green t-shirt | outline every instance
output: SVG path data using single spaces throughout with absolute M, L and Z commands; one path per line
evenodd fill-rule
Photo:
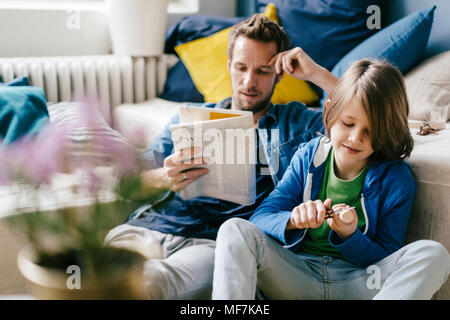
M 336 177 L 334 167 L 334 157 L 332 148 L 328 156 L 320 191 L 317 198 L 324 201 L 328 198 L 332 199 L 332 205 L 343 203 L 355 207 L 358 217 L 358 228 L 363 231 L 366 224 L 365 217 L 361 203 L 361 194 L 368 166 L 365 166 L 358 176 L 351 180 L 342 180 Z M 300 249 L 300 251 L 323 256 L 327 256 L 346 259 L 336 248 L 332 247 L 328 240 L 331 229 L 325 219 L 321 226 L 315 229 L 309 228 L 306 232 L 306 237 Z

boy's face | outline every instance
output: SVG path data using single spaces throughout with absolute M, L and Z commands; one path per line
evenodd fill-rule
M 232 58 L 227 61 L 231 79 L 232 93 L 232 108 L 242 110 L 253 111 L 254 113 L 265 110 L 268 106 L 275 86 L 278 82 L 280 78 L 275 72 L 274 66 L 269 66 L 269 62 L 273 56 L 277 55 L 277 46 L 275 42 L 266 43 L 248 38 L 244 36 L 239 36 L 235 41 Z
M 370 136 L 370 125 L 365 111 L 359 99 L 353 98 L 343 109 L 330 129 L 330 135 L 334 151 L 337 173 L 342 172 L 344 176 L 338 178 L 349 178 L 348 174 L 359 173 L 368 162 L 369 158 L 374 151 L 372 147 L 372 140 Z

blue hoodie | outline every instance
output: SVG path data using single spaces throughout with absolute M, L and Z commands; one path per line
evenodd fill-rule
M 405 237 L 416 189 L 416 184 L 409 168 L 405 162 L 401 161 L 373 162 L 366 175 L 361 195 L 361 202 L 366 222 L 365 230 L 361 231 L 357 228 L 353 235 L 343 241 L 334 230 L 330 230 L 329 239 L 330 245 L 338 249 L 340 253 L 350 261 L 361 267 L 370 265 L 382 259 L 401 248 Z M 327 158 L 332 146 L 328 139 L 319 137 L 301 145 L 294 155 L 290 164 L 283 177 L 274 190 L 261 204 L 249 220 L 255 224 L 267 234 L 279 241 L 286 248 L 294 252 L 300 247 L 308 229 L 285 230 L 293 208 L 304 202 L 317 199 L 321 185 Z

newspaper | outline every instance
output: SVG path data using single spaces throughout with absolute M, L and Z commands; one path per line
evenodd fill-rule
M 207 196 L 244 205 L 252 205 L 256 200 L 256 155 L 255 132 L 252 112 L 245 111 L 187 106 L 182 106 L 180 110 L 180 123 L 170 126 L 175 152 L 185 148 L 198 147 L 202 152 L 192 162 L 200 164 L 196 167 L 208 167 L 209 172 L 180 191 L 181 197 L 186 200 L 201 196 Z M 208 159 L 207 164 L 202 164 L 202 156 Z

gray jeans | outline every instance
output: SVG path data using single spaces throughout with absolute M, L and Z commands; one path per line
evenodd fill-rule
M 140 227 L 123 224 L 116 227 L 109 232 L 104 241 L 105 245 L 130 249 L 138 251 L 148 258 L 144 265 L 144 274 L 145 288 L 149 299 L 211 299 L 214 259 L 215 241 L 207 239 L 189 238 L 164 233 Z
M 341 259 L 304 253 L 296 254 L 284 248 L 253 224 L 243 219 L 233 218 L 224 223 L 219 230 L 217 241 L 212 299 L 254 299 L 257 286 L 268 299 L 430 299 L 447 279 L 450 267 L 450 259 L 447 249 L 436 241 L 422 240 L 411 243 L 371 266 L 364 268 L 360 268 L 354 264 Z

